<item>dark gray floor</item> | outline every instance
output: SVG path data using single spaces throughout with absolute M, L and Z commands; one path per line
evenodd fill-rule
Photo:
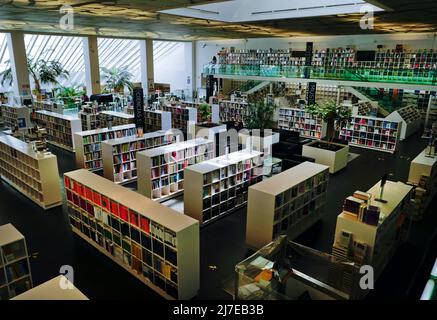
M 26 237 L 30 253 L 38 253 L 31 261 L 33 278 L 36 285 L 55 277 L 62 265 L 73 265 L 75 272 L 75 283 L 90 299 L 161 299 L 155 293 L 79 238 L 71 233 L 65 211 L 60 207 L 45 211 L 3 182 L 0 185 L 0 224 L 13 223 Z M 410 162 L 425 146 L 425 142 L 417 135 L 400 144 L 398 152 L 394 155 L 356 148 L 351 151 L 361 155 L 350 163 L 346 169 L 331 177 L 328 192 L 328 201 L 325 218 L 302 235 L 295 241 L 329 253 L 333 240 L 336 218 L 341 209 L 343 200 L 356 190 L 367 190 L 377 182 L 384 173 L 389 172 L 391 180 L 406 181 Z M 246 216 L 244 208 L 212 224 L 201 229 L 201 286 L 198 299 L 229 299 L 230 297 L 223 289 L 225 284 L 233 275 L 235 264 L 245 258 L 248 252 L 245 246 L 245 230 Z M 409 241 L 400 248 L 376 284 L 374 291 L 369 294 L 368 299 L 388 299 L 405 298 L 418 299 L 429 272 L 431 257 L 436 252 L 431 250 L 436 231 L 437 217 L 435 213 L 422 221 L 413 224 Z M 75 169 L 73 154 L 57 148 L 51 150 L 57 155 L 60 173 Z M 435 201 L 431 208 L 437 207 Z M 210 266 L 216 266 L 215 272 Z

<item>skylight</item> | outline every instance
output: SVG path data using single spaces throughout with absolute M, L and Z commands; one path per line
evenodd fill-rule
M 188 17 L 220 21 L 233 23 L 242 22 L 248 22 L 268 20 L 288 19 L 331 15 L 360 13 L 361 7 L 372 8 L 374 12 L 384 11 L 384 10 L 365 1 L 355 0 L 256 0 L 234 0 L 194 6 L 160 11 L 163 13 Z

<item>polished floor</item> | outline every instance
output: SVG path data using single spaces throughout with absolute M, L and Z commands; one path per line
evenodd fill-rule
M 76 286 L 91 299 L 161 299 L 159 296 L 117 265 L 76 236 L 70 230 L 65 209 L 60 207 L 45 211 L 5 183 L 0 182 L 0 224 L 12 223 L 25 235 L 32 258 L 31 265 L 34 284 L 36 285 L 55 277 L 62 265 L 73 265 Z M 351 151 L 361 155 L 350 162 L 345 170 L 331 176 L 328 191 L 328 202 L 324 218 L 295 241 L 329 253 L 333 240 L 336 218 L 340 211 L 344 198 L 356 190 L 367 190 L 377 182 L 384 173 L 389 173 L 391 180 L 406 181 L 410 162 L 425 146 L 425 141 L 416 135 L 401 143 L 398 151 L 394 155 L 356 148 Z M 418 299 L 422 291 L 436 255 L 436 243 L 437 215 L 431 211 L 423 221 L 413 223 L 408 242 L 401 246 L 375 285 L 375 289 L 368 295 L 367 299 Z M 245 243 L 245 232 L 246 214 L 243 209 L 201 229 L 201 286 L 198 299 L 230 299 L 231 297 L 224 289 L 234 275 L 235 264 L 244 259 L 248 253 Z M 51 149 L 58 157 L 59 170 L 61 174 L 75 169 L 73 154 L 54 147 Z M 436 208 L 435 198 L 430 208 Z

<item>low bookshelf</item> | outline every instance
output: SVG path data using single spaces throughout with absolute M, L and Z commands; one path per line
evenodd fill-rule
M 69 151 L 74 151 L 74 147 L 73 134 L 81 131 L 81 122 L 79 118 L 71 116 L 44 110 L 40 110 L 35 112 L 36 122 L 46 128 L 47 132 L 47 138 L 48 142 L 56 146 L 60 147 Z
M 12 224 L 0 225 L 0 300 L 7 300 L 16 296 L 32 288 L 32 279 L 28 252 L 25 238 Z
M 70 223 L 73 231 L 92 246 L 122 267 L 131 274 L 166 299 L 190 299 L 196 296 L 200 282 L 199 270 L 200 266 L 199 249 L 199 223 L 190 217 L 183 215 L 169 208 L 86 170 L 82 169 L 66 173 L 64 177 L 67 199 L 67 205 Z
M 161 130 L 170 130 L 172 127 L 171 113 L 167 111 L 157 110 L 145 110 L 145 132 L 153 132 Z
M 278 124 L 278 128 L 288 130 L 295 131 L 299 132 L 302 137 L 317 139 L 320 139 L 326 136 L 327 127 L 325 122 L 321 119 L 314 116 L 310 114 L 303 109 L 293 108 L 279 108 Z
M 9 129 L 13 129 L 17 127 L 20 128 L 19 121 L 24 121 L 23 125 L 27 128 L 32 126 L 31 121 L 31 109 L 25 106 L 12 106 L 5 104 L 1 104 L 1 111 L 3 119 L 4 127 Z
M 394 153 L 396 149 L 400 132 L 401 126 L 400 122 L 385 120 L 387 119 L 365 116 L 352 116 L 351 121 L 346 124 L 346 126 L 341 129 L 340 134 L 341 138 L 348 141 L 351 146 L 355 146 L 370 149 L 392 153 Z
M 246 236 L 246 243 L 250 248 L 258 249 L 269 243 L 282 234 L 287 234 L 292 240 L 298 236 L 319 220 L 324 212 L 325 208 L 329 175 L 329 167 L 324 165 L 317 164 L 309 162 L 305 162 L 250 187 L 249 187 Z
M 189 166 L 214 158 L 215 154 L 213 141 L 201 138 L 194 139 L 169 145 L 139 152 L 137 154 L 138 192 L 149 198 L 160 202 L 181 194 L 184 189 L 184 169 Z
M 79 113 L 79 117 L 81 120 L 82 127 L 82 131 L 93 130 L 100 128 L 100 121 L 99 114 L 102 110 L 103 112 L 103 107 L 98 105 L 97 103 L 89 102 L 85 103 L 87 104 L 82 105 L 81 110 Z
M 133 124 L 134 122 L 134 117 L 135 116 L 126 114 L 127 113 L 112 111 L 101 111 L 99 114 L 100 124 L 100 128 L 104 128 L 108 127 L 109 122 L 107 121 L 108 117 L 112 117 L 112 126 L 117 126 L 122 125 Z
M 259 182 L 263 180 L 262 169 L 262 153 L 257 151 L 252 151 L 246 149 L 241 151 L 235 152 L 193 165 L 185 169 L 184 174 L 184 214 L 194 218 L 204 225 L 217 219 L 247 204 L 247 195 L 249 186 Z
M 201 117 L 201 112 L 198 111 L 200 105 L 204 104 L 208 105 L 208 110 L 210 114 L 210 117 L 207 122 L 218 123 L 220 122 L 219 112 L 220 113 L 219 105 L 217 104 L 210 104 L 199 102 L 195 102 L 181 101 L 181 105 L 185 107 L 188 107 L 197 109 L 197 123 L 202 123 L 203 121 Z
M 105 128 L 74 133 L 73 137 L 75 146 L 75 154 L 76 164 L 78 167 L 87 169 L 92 171 L 104 169 L 103 168 L 102 147 L 100 142 L 107 140 L 131 136 L 134 136 L 138 133 L 134 124 L 116 126 L 111 129 Z
M 0 172 L 1 178 L 44 209 L 48 209 L 62 204 L 59 179 L 58 165 L 56 156 L 50 153 L 35 152 L 30 145 L 18 139 L 11 136 L 0 136 Z
M 171 132 L 167 132 L 162 130 L 162 131 L 153 132 L 144 134 L 142 137 L 134 136 L 108 140 L 102 142 L 103 164 L 103 169 L 104 177 L 119 184 L 129 183 L 137 179 L 137 169 L 136 156 L 137 152 L 170 144 L 174 142 L 176 137 Z

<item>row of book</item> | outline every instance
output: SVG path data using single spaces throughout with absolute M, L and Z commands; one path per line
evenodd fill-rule
M 383 128 L 388 129 L 397 129 L 398 127 L 398 123 L 396 122 L 392 122 L 380 120 L 376 120 L 363 118 L 352 118 L 351 122 L 349 123 L 354 124 L 355 124 L 367 126 Z

